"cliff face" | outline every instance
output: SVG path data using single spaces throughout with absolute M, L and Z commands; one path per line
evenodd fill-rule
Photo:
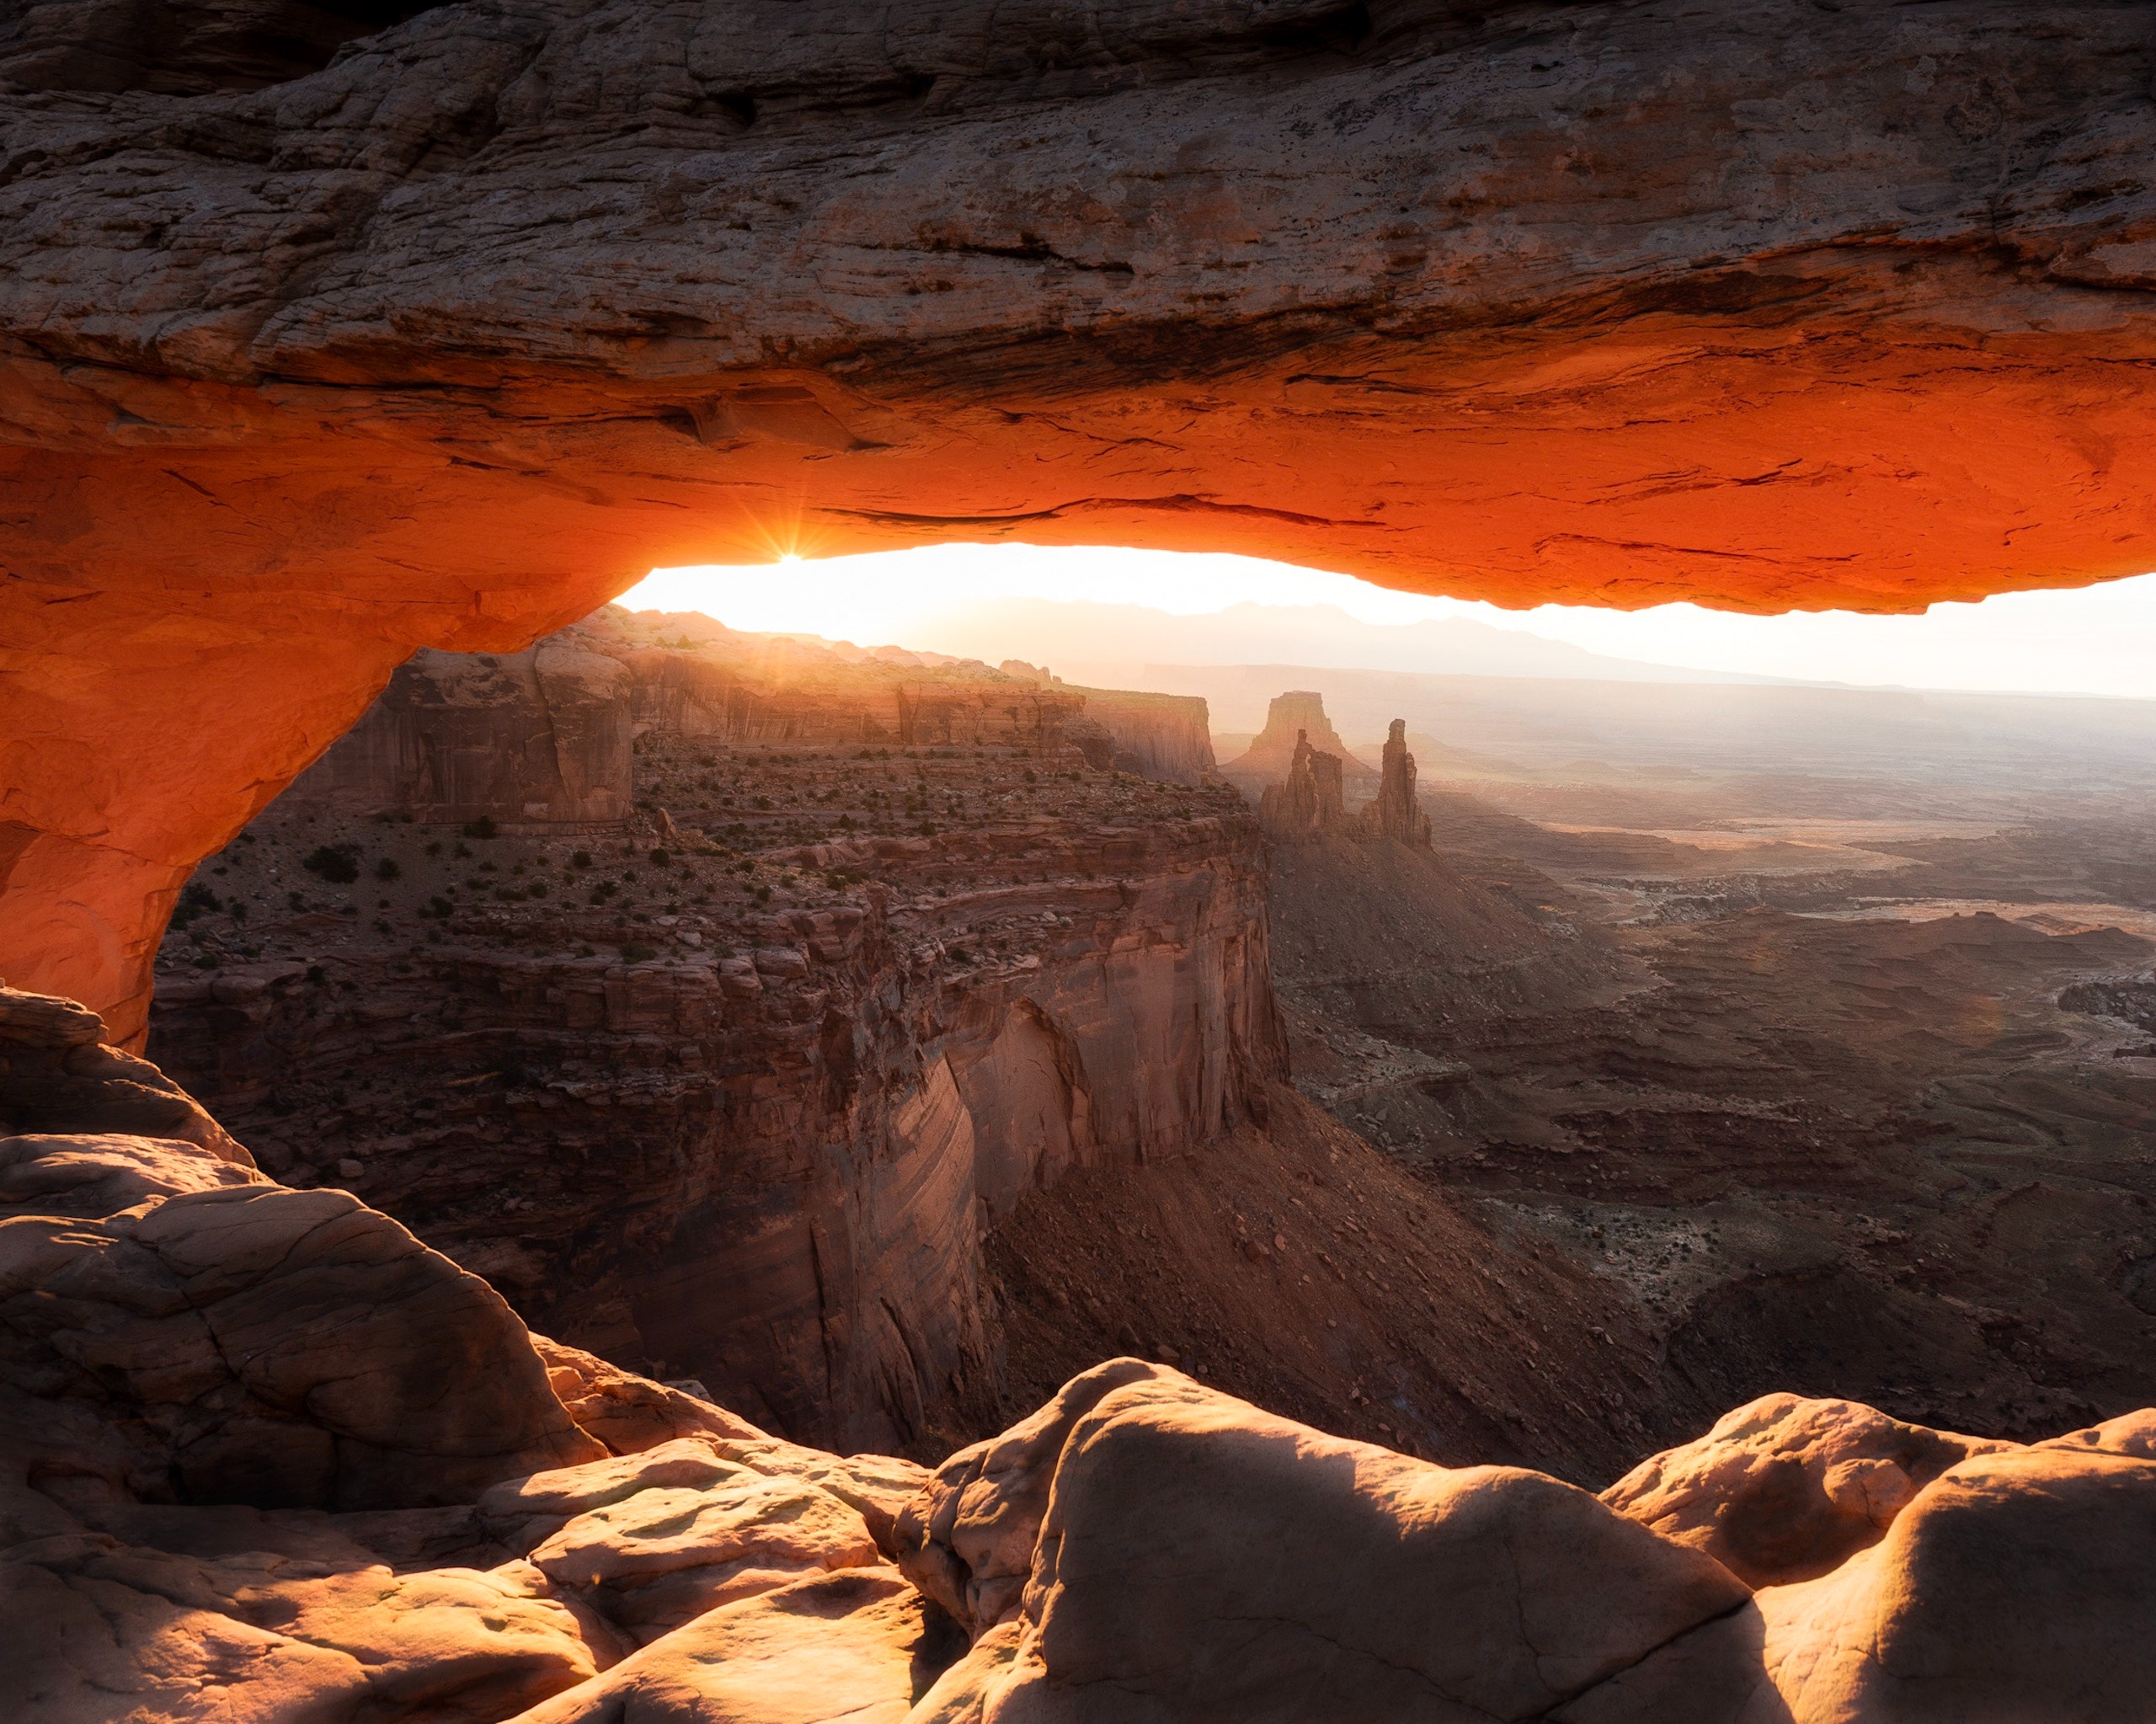
M 866 32 L 849 7 L 510 1 L 425 11 L 322 59 L 355 19 L 310 8 L 13 8 L 0 24 L 11 86 L 0 102 L 0 470 L 14 506 L 0 524 L 0 735 L 10 739 L 0 936 L 16 972 L 108 1005 L 123 1040 L 144 1021 L 150 953 L 181 880 L 353 722 L 415 647 L 514 652 L 659 565 L 979 537 L 1241 551 L 1505 600 L 1901 607 L 2140 570 L 2156 559 L 2150 384 L 2149 13 L 2110 1 L 1586 5 L 1135 3 L 1071 15 L 969 0 Z
M 1285 1063 L 1271 994 L 1262 862 L 1255 825 L 1225 791 L 1187 792 L 1093 775 L 1068 743 L 1024 749 L 967 726 L 1013 708 L 1004 681 L 828 661 L 805 692 L 731 681 L 727 700 L 673 708 L 727 721 L 746 755 L 697 721 L 638 738 L 637 800 L 670 812 L 624 845 L 527 826 L 467 845 L 446 829 L 346 819 L 307 797 L 280 803 L 202 875 L 184 927 L 168 942 L 152 1036 L 158 1055 L 248 1126 L 266 1164 L 293 1182 L 348 1184 L 505 1289 L 530 1319 L 619 1361 L 701 1381 L 769 1423 L 838 1444 L 936 1447 L 995 1397 L 999 1365 L 984 1339 L 980 1241 L 1024 1197 L 1075 1168 L 1109 1169 L 1186 1152 L 1260 1115 Z M 727 670 L 692 653 L 626 640 L 625 625 L 583 632 L 627 656 L 620 698 L 644 707 Z M 771 742 L 774 729 L 857 742 L 925 689 L 969 746 L 900 752 Z M 344 845 L 361 879 L 340 890 L 307 870 L 317 847 Z M 499 666 L 420 667 L 435 683 L 496 688 Z
M 1185 784 L 1205 782 L 1215 771 L 1207 705 L 1202 697 L 1139 691 L 1074 688 L 1086 701 L 1075 737 L 1097 766 L 1110 766 L 1152 779 Z M 1097 734 L 1107 753 L 1105 759 L 1096 758 L 1089 739 Z
M 617 825 L 627 816 L 631 799 L 631 677 L 622 663 L 559 634 L 520 654 L 453 655 L 425 650 L 401 668 L 357 725 L 291 786 L 292 801 L 335 814 L 385 814 L 417 821 L 462 823 L 484 816 L 512 824 L 563 827 Z

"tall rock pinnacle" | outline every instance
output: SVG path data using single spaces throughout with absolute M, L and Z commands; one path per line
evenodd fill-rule
M 1416 801 L 1416 761 L 1406 746 L 1404 719 L 1392 719 L 1383 753 L 1380 787 L 1377 796 L 1361 813 L 1367 833 L 1426 847 L 1431 846 L 1432 822 Z

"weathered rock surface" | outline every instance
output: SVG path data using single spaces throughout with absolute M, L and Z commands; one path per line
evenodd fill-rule
M 955 1649 L 947 1630 L 919 1594 L 889 1568 L 865 1568 L 803 1581 L 704 1615 L 605 1673 L 518 1716 L 512 1724 L 903 1724 Z
M 529 828 L 489 841 L 345 815 L 304 794 L 280 803 L 189 885 L 188 910 L 164 954 L 156 1054 L 244 1127 L 279 1177 L 349 1187 L 506 1291 L 533 1326 L 653 1375 L 694 1380 L 770 1428 L 838 1446 L 942 1452 L 1003 1422 L 979 1278 L 981 1234 L 1067 1171 L 1182 1154 L 1259 1116 L 1283 1065 L 1268 983 L 1259 834 L 1231 793 L 1092 771 L 1063 728 L 1088 697 L 964 667 L 907 665 L 728 632 L 705 619 L 609 615 L 564 634 L 622 665 L 636 728 L 634 829 L 602 835 Z M 357 880 L 340 887 L 307 870 L 324 843 L 348 847 Z
M 1072 1383 L 1057 1405 L 1007 1437 L 954 1457 L 901 1525 L 902 1567 L 990 1647 L 952 1673 L 936 1698 L 956 1716 L 962 1689 L 986 1719 L 1094 1718 L 1107 1691 L 1122 1719 L 1541 1718 L 1746 1601 L 1747 1589 L 1717 1564 L 1628 1525 L 1583 1493 L 1534 1474 L 1497 1468 L 1448 1471 L 1273 1419 L 1171 1371 L 1120 1360 Z
M 1297 840 L 1345 826 L 1348 819 L 1343 801 L 1342 756 L 1312 747 L 1306 730 L 1299 729 L 1287 772 L 1279 783 L 1264 785 L 1258 800 L 1259 819 L 1269 835 Z
M 1965 1459 L 2015 1449 L 2014 1444 L 1942 1433 L 1893 1420 L 1856 1403 L 1777 1395 L 1734 1411 L 1693 1444 L 1650 1459 L 1601 1493 L 1604 1502 L 1665 1537 L 1708 1553 L 1753 1587 L 1784 1586 L 1829 1572 L 1884 1536 L 1920 1490 Z
M 0 1396 L 0 1711 L 25 1724 L 1038 1724 L 1050 1721 L 1556 1719 L 1568 1724 L 1900 1724 L 1938 1719 L 2100 1724 L 2137 1715 L 2156 1675 L 2156 1476 L 2148 1411 L 2035 1447 L 1980 1446 L 1845 1406 L 1783 1401 L 1742 1410 L 1689 1449 L 1657 1457 L 1614 1495 L 1675 1539 L 1549 1477 L 1510 1467 L 1448 1470 L 1273 1417 L 1161 1365 L 1118 1358 L 1081 1375 L 1030 1420 L 925 1474 L 899 1460 L 824 1454 L 774 1442 L 715 1406 L 520 1337 L 510 1333 L 475 1368 L 438 1369 L 413 1422 L 440 1431 L 502 1420 L 504 1376 L 552 1408 L 568 1464 L 500 1476 L 414 1452 L 395 1508 L 264 1507 L 254 1473 L 203 1474 L 187 1502 L 124 1406 L 44 1380 Z M 208 1203 L 316 1202 L 186 1143 L 78 1134 L 49 1139 L 64 1167 L 46 1187 L 76 1213 L 0 1220 L 0 1243 L 147 1227 Z M 1817 1554 L 1819 1502 L 1861 1470 L 1871 1521 L 1892 1497 L 1881 1465 L 1911 1487 L 1879 1540 L 1811 1580 L 1750 1591 L 1698 1542 Z M 308 1401 L 328 1425 L 382 1315 L 375 1281 L 318 1279 L 306 1368 L 332 1385 Z M 182 1227 L 199 1281 L 245 1290 L 264 1274 L 256 1230 Z M 71 1261 L 27 1287 L 32 1305 L 82 1305 Z M 35 1360 L 19 1294 L 4 1306 L 9 1372 Z M 622 1449 L 610 1454 L 569 1417 L 594 1406 Z M 190 1355 L 179 1348 L 157 1390 L 170 1405 Z M 398 1229 L 344 1198 L 362 1236 Z M 1807 1489 L 1760 1491 L 1785 1462 Z
M 726 1604 L 877 1565 L 899 1503 L 926 1476 L 902 1460 L 830 1455 L 777 1442 L 718 1408 L 526 1334 L 492 1291 L 343 1193 L 293 1193 L 189 1142 L 83 1134 L 0 1140 L 8 1204 L 0 1238 L 0 1713 L 24 1723 L 489 1724 L 595 1677 L 643 1644 Z M 921 1610 L 893 1576 L 874 1597 L 921 1636 Z M 900 1694 L 926 1686 L 900 1653 Z
M 1766 1666 L 1792 1724 L 1902 1724 L 1947 1718 L 1989 1724 L 2033 1719 L 2099 1720 L 2135 1716 L 2156 1682 L 2156 1577 L 2145 1556 L 2156 1531 L 2156 1462 L 2103 1451 L 2045 1446 L 1977 1456 L 1953 1467 L 1913 1497 L 1882 1540 L 1819 1579 L 1761 1593 Z
M 107 1032 L 102 1018 L 72 1000 L 19 990 L 0 984 L 0 1131 L 35 1133 L 48 1129 L 140 1134 L 191 1143 L 241 1168 L 253 1166 L 250 1156 L 183 1090 L 152 1064 L 106 1044 Z
M 2110 0 L 1695 6 L 1231 0 L 1196 9 L 1155 0 L 1073 15 L 971 1 L 865 30 L 854 8 L 513 0 L 432 9 L 325 55 L 401 8 L 19 6 L 5 14 L 0 320 L 5 380 L 7 763 L 0 933 L 18 982 L 89 999 L 131 1044 L 147 1007 L 146 959 L 181 877 L 344 729 L 413 648 L 516 650 L 657 565 L 997 536 L 1251 552 L 1502 600 L 1895 606 L 2142 570 L 2156 557 L 2149 402 L 2148 16 Z

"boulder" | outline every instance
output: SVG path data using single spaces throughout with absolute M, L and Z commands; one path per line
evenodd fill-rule
M 957 1649 L 948 1631 L 899 1576 L 888 1568 L 862 1568 L 808 1579 L 704 1615 L 595 1679 L 520 1714 L 508 1724 L 901 1724 Z
M 0 1132 L 125 1134 L 190 1142 L 222 1161 L 251 1169 L 253 1158 L 184 1090 L 149 1062 L 104 1043 L 105 1027 L 100 1016 L 72 1000 L 0 986 Z
M 1971 1456 L 2012 1449 L 2015 1444 L 1908 1425 L 1858 1403 L 1774 1394 L 1732 1412 L 1695 1442 L 1651 1457 L 1601 1493 L 1605 1504 L 1662 1535 L 1713 1556 L 1753 1587 L 1777 1586 L 1817 1577 L 1834 1569 L 1856 1551 L 1877 1542 L 1919 1491 L 1956 1464 Z
M 1949 1470 L 1916 1496 L 1877 1544 L 1819 1579 L 1760 1593 L 1767 1665 L 1791 1724 L 2099 1724 L 2148 1716 L 2156 1673 L 2156 1462 L 2071 1444 L 1979 1454 Z
M 270 1182 L 251 1167 L 223 1160 L 187 1141 L 113 1134 L 30 1134 L 0 1139 L 0 1218 L 28 1214 L 100 1219 L 163 1197 Z
M 1558 1481 L 1510 1468 L 1445 1470 L 1272 1417 L 1164 1369 L 1120 1360 L 1076 1380 L 1051 1412 L 1008 1438 L 955 1455 L 902 1525 L 903 1567 L 979 1636 L 971 1679 L 948 1679 L 935 1699 L 944 1716 L 1034 1721 L 1097 1718 L 1109 1693 L 1118 1720 L 1540 1718 L 1748 1601 L 1747 1588 L 1710 1558 L 1657 1538 Z M 1009 1613 L 1010 1569 L 1031 1525 L 1038 1529 L 1017 1615 Z
M 140 1198 L 150 1187 L 186 1185 L 97 1219 L 19 1214 L 0 1224 L 0 1387 L 86 1412 L 152 1464 L 151 1492 L 192 1501 L 358 1508 L 460 1501 L 495 1480 L 604 1454 L 602 1444 L 578 1428 L 553 1392 L 522 1325 L 494 1290 L 344 1192 L 296 1192 L 254 1178 L 232 1185 L 211 1153 L 173 1141 L 75 1135 L 13 1141 L 7 1179 L 89 1204 Z

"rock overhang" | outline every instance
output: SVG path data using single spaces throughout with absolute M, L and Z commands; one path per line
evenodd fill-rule
M 1885 610 L 2137 572 L 2156 557 L 2156 516 L 2136 478 L 2150 454 L 2156 197 L 2144 184 L 2156 25 L 2132 5 L 1804 3 L 1331 7 L 1314 0 L 1132 1 L 1084 15 L 963 5 L 863 28 L 850 7 L 477 1 L 421 13 L 284 82 L 196 95 L 105 87 L 13 58 L 0 122 L 13 175 L 0 189 L 0 436 L 12 742 L 0 917 L 26 979 L 82 994 L 134 1025 L 147 950 L 184 872 L 334 738 L 414 647 L 517 648 L 661 565 L 996 538 L 1246 552 L 1495 601 Z

